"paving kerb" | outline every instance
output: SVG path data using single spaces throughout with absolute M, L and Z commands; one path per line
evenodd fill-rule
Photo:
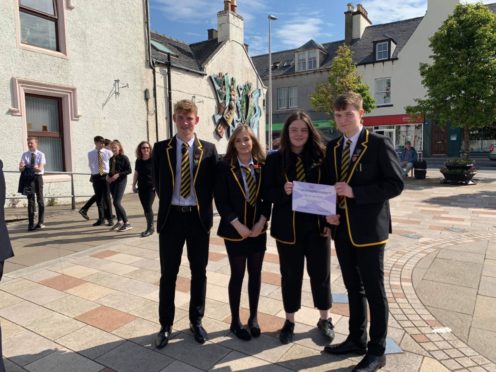
M 478 367 L 487 370 L 496 370 L 494 364 L 453 333 L 432 333 L 446 326 L 441 315 L 434 317 L 429 310 L 429 298 L 419 298 L 413 280 L 417 271 L 418 285 L 426 281 L 421 274 L 427 272 L 433 263 L 447 258 L 438 258 L 438 254 L 449 248 L 474 245 L 486 241 L 494 241 L 496 220 L 491 212 L 491 201 L 478 206 L 475 199 L 470 206 L 463 195 L 472 194 L 474 199 L 487 197 L 496 193 L 496 178 L 491 172 L 483 173 L 479 185 L 458 187 L 438 185 L 439 179 L 434 170 L 425 181 L 407 180 L 407 188 L 402 196 L 392 201 L 393 227 L 396 233 L 392 235 L 386 254 L 385 268 L 387 292 L 391 307 L 391 325 L 389 333 L 403 349 L 403 353 L 389 356 L 387 370 L 397 370 L 398 366 L 410 366 L 409 370 L 426 370 L 434 365 L 434 370 L 442 370 L 442 365 L 449 370 L 467 370 Z M 217 328 L 221 332 L 212 340 L 222 351 L 211 367 L 240 366 L 240 361 L 245 360 L 250 365 L 264 366 L 286 370 L 312 369 L 331 370 L 352 365 L 357 359 L 343 360 L 318 353 L 321 348 L 312 337 L 303 337 L 282 354 L 276 352 L 277 334 L 269 334 L 267 352 L 254 347 L 256 340 L 249 343 L 253 350 L 249 353 L 230 338 L 226 321 L 218 323 L 207 307 L 206 323 L 210 332 Z M 100 252 L 111 251 L 132 253 L 132 246 L 139 250 L 143 247 L 156 254 L 157 243 L 156 236 L 148 239 L 136 238 L 141 218 L 133 217 L 132 222 L 135 227 L 134 233 L 121 240 L 109 239 L 92 247 L 83 247 L 81 251 L 7 273 L 5 283 L 0 286 L 0 294 L 8 293 L 3 287 L 21 280 L 33 285 L 63 267 L 69 267 L 86 260 L 85 265 L 95 265 L 91 256 Z M 47 231 L 54 235 L 65 230 L 65 225 L 55 223 L 76 221 L 76 229 L 88 230 L 96 238 L 107 233 L 92 227 L 89 222 L 83 221 L 77 213 L 67 210 L 51 215 L 47 214 Z M 36 240 L 46 240 L 41 231 L 27 236 L 24 223 L 8 224 L 13 236 L 15 250 L 17 242 L 26 241 L 36 245 Z M 225 260 L 209 263 L 209 277 L 229 274 Z M 133 195 L 127 195 L 124 201 L 126 209 L 133 215 L 141 216 L 141 208 Z M 196 346 L 183 339 L 188 337 L 187 325 L 178 320 L 176 340 L 192 347 Z M 220 292 L 216 303 L 225 309 L 227 305 L 227 288 L 212 282 L 211 287 Z M 334 314 L 334 318 L 337 322 L 338 339 L 346 334 L 347 315 Z M 333 288 L 335 292 L 343 288 L 337 263 L 333 262 Z M 40 356 L 32 367 L 50 365 L 55 362 L 60 363 L 60 358 Z M 165 363 L 171 368 L 187 361 L 180 355 L 172 353 L 172 359 L 156 361 Z M 267 290 L 267 299 L 274 298 L 282 311 L 278 285 Z M 7 344 L 5 353 L 9 358 L 7 368 L 13 370 L 20 355 L 11 355 Z M 105 358 L 91 361 L 103 367 L 114 365 L 110 354 Z M 213 236 L 212 251 L 220 255 L 224 251 L 221 242 Z M 23 325 L 23 329 L 36 335 L 35 326 Z M 274 242 L 270 239 L 268 253 L 276 254 Z M 16 299 L 35 303 L 40 301 L 35 298 L 28 300 L 11 293 Z M 184 258 L 181 273 L 187 275 L 187 265 Z M 313 321 L 300 321 L 297 316 L 298 328 L 302 328 L 301 322 L 313 325 Z M 276 270 L 276 264 L 266 262 L 263 266 Z M 4 341 L 10 334 L 12 326 L 4 330 Z M 431 265 L 418 264 L 432 256 Z M 274 315 L 281 320 L 284 312 L 280 311 Z M 112 270 L 122 270 L 126 267 L 112 267 Z M 101 275 L 107 272 L 94 267 Z M 129 337 L 130 342 L 139 343 L 136 339 Z M 30 354 L 29 350 L 13 352 Z M 475 323 L 481 328 L 481 322 L 476 319 Z M 152 333 L 145 335 L 150 342 Z M 103 282 L 105 278 L 94 278 Z M 429 211 L 422 214 L 419 210 Z M 266 356 L 272 352 L 275 356 Z

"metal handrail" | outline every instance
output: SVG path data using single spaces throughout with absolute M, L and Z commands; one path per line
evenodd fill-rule
M 91 195 L 75 195 L 74 179 L 74 175 L 91 176 L 91 173 L 79 172 L 72 172 L 50 171 L 45 171 L 43 175 L 69 175 L 71 184 L 71 195 L 44 195 L 44 198 L 66 198 L 71 197 L 71 207 L 73 210 L 76 209 L 76 197 L 91 197 Z M 21 197 L 25 197 L 25 195 L 20 194 L 20 196 L 6 196 L 6 199 L 17 199 Z M 4 173 L 14 173 L 18 174 L 21 172 L 18 170 L 3 170 Z

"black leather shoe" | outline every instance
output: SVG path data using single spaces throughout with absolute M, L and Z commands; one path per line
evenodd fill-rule
M 146 237 L 151 236 L 154 232 L 154 230 L 152 229 L 147 229 L 147 230 L 141 233 L 141 237 Z
M 331 318 L 327 319 L 320 319 L 317 324 L 317 326 L 323 336 L 327 338 L 331 342 L 332 342 L 335 336 L 334 327 Z
M 353 354 L 362 355 L 366 353 L 366 347 L 357 345 L 352 341 L 350 339 L 346 339 L 345 341 L 339 344 L 333 345 L 329 345 L 325 346 L 324 351 L 331 354 L 335 354 L 339 355 L 344 354 Z
M 287 344 L 293 341 L 295 324 L 291 322 L 288 320 L 286 320 L 283 327 L 280 332 L 279 337 L 281 343 L 283 344 Z
M 248 327 L 252 337 L 256 338 L 260 336 L 261 332 L 260 326 L 256 320 L 249 320 L 248 323 Z
M 155 347 L 159 349 L 163 348 L 167 345 L 169 340 L 171 336 L 171 328 L 172 327 L 168 326 L 166 327 L 162 327 L 156 336 L 155 343 Z
M 34 225 L 29 225 L 28 227 L 28 231 L 35 231 L 36 229 Z
M 379 355 L 366 354 L 365 356 L 351 372 L 373 372 L 377 371 L 386 365 L 386 359 L 385 355 Z
M 87 211 L 83 209 L 81 209 L 78 211 L 81 216 L 86 220 L 89 220 L 89 216 L 87 215 Z
M 101 220 L 97 220 L 94 224 L 93 222 L 93 226 L 99 226 L 103 224 L 105 222 Z
M 251 338 L 250 332 L 244 327 L 242 325 L 238 324 L 239 325 L 231 325 L 230 330 L 236 337 L 242 340 L 249 341 Z
M 205 342 L 208 338 L 207 332 L 205 330 L 200 323 L 199 325 L 190 324 L 190 325 L 190 329 L 194 335 L 195 340 L 199 343 L 201 344 L 205 343 Z
M 112 220 L 108 220 L 106 225 L 111 227 L 114 226 L 113 220 L 111 219 Z

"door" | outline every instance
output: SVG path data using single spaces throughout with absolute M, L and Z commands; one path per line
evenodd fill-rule
M 394 128 L 374 127 L 374 133 L 375 133 L 386 136 L 387 137 L 391 140 L 391 142 L 395 148 L 397 147 L 396 140 L 396 133 L 394 129 Z
M 438 126 L 435 122 L 432 126 L 432 130 L 431 145 L 432 155 L 447 155 L 448 151 L 448 144 L 447 142 L 448 138 L 448 134 L 446 128 Z

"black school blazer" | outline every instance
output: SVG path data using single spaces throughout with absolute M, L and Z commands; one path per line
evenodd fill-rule
M 216 168 L 218 156 L 215 145 L 211 143 L 195 138 L 194 146 L 193 173 L 193 182 L 198 203 L 197 206 L 200 219 L 203 228 L 205 232 L 209 232 L 212 226 L 213 218 L 213 198 Z M 159 199 L 159 208 L 157 222 L 157 231 L 161 231 L 165 224 L 169 215 L 173 191 L 175 183 L 176 153 L 177 140 L 175 135 L 173 138 L 155 143 L 152 156 L 152 173 L 154 186 Z
M 363 128 L 360 134 L 355 150 L 351 157 L 350 169 L 347 181 L 353 190 L 354 198 L 346 198 L 344 214 L 341 218 L 340 223 L 345 224 L 351 243 L 357 247 L 365 247 L 385 244 L 392 230 L 391 217 L 389 205 L 389 200 L 401 194 L 404 186 L 401 168 L 398 157 L 389 139 L 381 135 L 375 134 Z M 343 136 L 328 142 L 324 167 L 324 182 L 333 185 L 339 178 L 341 160 L 343 145 Z M 331 226 L 334 234 L 335 234 L 335 226 Z
M 269 202 L 273 203 L 271 229 L 271 236 L 282 243 L 289 244 L 296 244 L 295 219 L 295 212 L 292 211 L 292 196 L 285 193 L 284 188 L 284 184 L 289 181 L 291 182 L 296 179 L 296 167 L 294 163 L 290 165 L 287 173 L 283 168 L 283 155 L 281 151 L 277 151 L 268 155 L 266 162 L 265 169 L 264 196 Z M 315 183 L 321 183 L 322 179 L 321 164 L 312 163 L 311 159 L 304 159 L 306 182 Z M 319 231 L 323 231 L 324 226 L 323 219 L 319 217 L 316 222 Z
M 255 169 L 257 201 L 256 206 L 251 206 L 248 202 L 246 198 L 242 172 L 241 168 L 237 159 L 232 159 L 229 163 L 224 160 L 218 163 L 217 167 L 215 193 L 215 200 L 216 206 L 221 218 L 217 233 L 221 237 L 227 240 L 236 241 L 242 241 L 243 239 L 232 225 L 231 222 L 237 218 L 250 229 L 259 220 L 261 215 L 264 215 L 269 221 L 271 204 L 262 198 L 262 187 L 264 175 L 262 163 L 254 163 Z M 267 228 L 267 223 L 263 230 L 264 234 Z

